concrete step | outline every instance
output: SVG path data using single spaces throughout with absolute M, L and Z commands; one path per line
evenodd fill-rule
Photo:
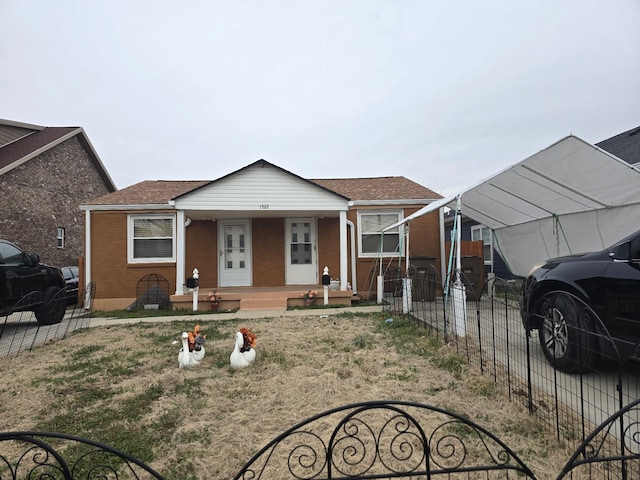
M 274 309 L 278 309 L 287 310 L 287 297 L 275 298 L 272 296 L 270 297 L 252 298 L 246 298 L 240 299 L 240 310 L 251 310 Z

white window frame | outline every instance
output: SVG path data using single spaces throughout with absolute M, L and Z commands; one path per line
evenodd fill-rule
M 65 247 L 65 228 L 63 227 L 57 227 L 57 248 L 62 249 L 66 248 Z
M 488 227 L 483 225 L 475 225 L 471 227 L 471 240 L 474 241 L 474 237 L 478 235 L 474 235 L 475 232 L 480 232 L 479 235 L 481 237 L 478 239 L 483 241 L 483 247 L 484 265 L 492 266 L 493 262 L 493 234 L 492 230 Z M 490 248 L 489 249 L 489 258 L 486 257 L 485 252 L 484 246 L 486 246 L 487 244 Z M 489 241 L 487 242 L 485 241 L 484 234 L 485 228 L 489 235 L 488 234 Z
M 386 252 L 363 252 L 363 235 L 368 234 L 381 233 L 379 232 L 367 232 L 363 231 L 362 223 L 362 218 L 371 215 L 396 215 L 398 222 L 404 219 L 404 211 L 401 209 L 378 209 L 374 210 L 360 210 L 357 212 L 358 246 L 359 257 L 364 258 L 374 258 L 380 256 L 384 258 L 390 258 L 403 257 L 405 252 L 400 251 Z M 402 244 L 400 236 L 403 232 L 401 227 L 396 227 L 396 229 L 382 234 L 397 235 L 399 240 L 399 244 Z
M 168 263 L 176 261 L 176 219 L 175 215 L 165 214 L 128 214 L 127 243 L 128 247 L 127 249 L 128 263 Z M 170 219 L 172 223 L 171 231 L 172 251 L 171 257 L 150 257 L 134 258 L 134 244 L 135 240 L 134 235 L 134 226 L 136 220 L 148 220 L 151 219 Z M 166 238 L 170 237 L 161 237 Z

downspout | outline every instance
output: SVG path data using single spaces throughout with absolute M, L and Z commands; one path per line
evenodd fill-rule
M 347 237 L 347 220 L 346 211 L 342 210 L 340 213 L 340 226 L 339 230 L 340 240 L 340 269 L 339 267 L 340 275 L 340 290 L 346 290 L 347 278 L 347 266 L 348 264 L 346 247 Z
M 351 253 L 351 272 L 352 270 L 351 279 L 351 284 L 354 296 L 357 292 L 357 281 L 356 258 L 355 233 L 355 226 L 353 222 L 347 219 L 346 223 L 349 228 L 350 233 Z
M 440 208 L 439 211 L 440 238 L 440 248 L 441 270 L 440 268 L 441 276 L 441 285 L 446 285 L 446 273 L 447 269 L 446 252 L 445 225 L 444 227 L 444 208 Z

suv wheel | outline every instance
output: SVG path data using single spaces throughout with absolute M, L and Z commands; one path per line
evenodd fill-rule
M 35 315 L 39 324 L 44 325 L 49 325 L 59 323 L 62 321 L 66 311 L 66 298 L 59 287 L 48 287 L 45 293 L 43 304 L 35 310 Z
M 593 327 L 590 317 L 574 298 L 564 293 L 559 293 L 544 299 L 540 306 L 539 313 L 543 319 L 538 330 L 540 343 L 546 358 L 557 369 L 568 373 L 581 372 L 587 370 L 593 365 L 596 355 Z

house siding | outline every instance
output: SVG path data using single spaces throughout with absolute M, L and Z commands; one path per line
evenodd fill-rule
M 294 210 L 302 211 L 323 210 L 338 210 L 342 208 L 347 209 L 347 200 L 312 183 L 303 181 L 274 167 L 253 166 L 239 175 L 221 179 L 177 199 L 175 203 L 177 209 L 209 211 L 213 210 L 234 211 L 255 211 L 260 210 L 271 211 Z
M 84 253 L 84 214 L 79 210 L 79 205 L 93 198 L 110 193 L 109 189 L 100 175 L 82 143 L 74 136 L 0 176 L 0 194 L 3 199 L 0 205 L 0 237 L 15 243 L 30 253 L 39 253 L 42 262 L 60 266 L 78 264 L 78 260 Z M 57 248 L 57 227 L 65 228 L 65 248 Z

